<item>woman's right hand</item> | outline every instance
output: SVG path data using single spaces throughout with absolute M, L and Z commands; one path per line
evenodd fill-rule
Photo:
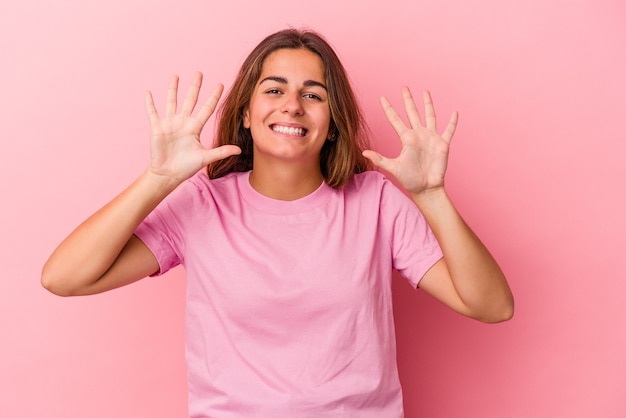
M 177 114 L 178 77 L 173 75 L 168 90 L 165 109 L 165 116 L 162 118 L 158 115 L 151 92 L 147 92 L 145 98 L 145 104 L 150 123 L 151 135 L 151 162 L 150 171 L 158 175 L 167 177 L 171 181 L 179 183 L 192 176 L 210 163 L 240 153 L 240 148 L 234 145 L 226 145 L 214 148 L 208 148 L 202 145 L 200 138 L 201 131 L 208 120 L 215 110 L 223 90 L 223 85 L 219 84 L 195 116 L 191 114 L 196 106 L 202 83 L 202 73 L 198 72 L 194 76 L 192 83 L 183 102 L 182 109 Z

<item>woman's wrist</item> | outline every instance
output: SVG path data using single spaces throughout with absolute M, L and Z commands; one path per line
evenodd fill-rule
M 412 199 L 420 208 L 423 206 L 436 204 L 441 201 L 449 199 L 446 191 L 444 186 L 442 185 L 440 186 L 424 189 L 418 192 L 409 192 Z
M 147 183 L 150 189 L 156 192 L 160 195 L 166 195 L 170 193 L 180 185 L 184 181 L 183 179 L 175 178 L 163 174 L 157 173 L 150 168 L 149 168 L 143 172 L 138 181 Z

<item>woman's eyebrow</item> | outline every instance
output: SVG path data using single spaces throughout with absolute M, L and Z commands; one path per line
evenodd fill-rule
M 259 85 L 267 81 L 272 81 L 276 82 L 280 84 L 288 84 L 288 82 L 286 78 L 278 76 L 269 76 L 262 79 L 259 83 Z M 315 86 L 323 88 L 325 90 L 327 90 L 326 86 L 322 83 L 318 81 L 312 80 L 307 80 L 302 83 L 306 87 L 315 87 Z
M 309 87 L 315 87 L 315 86 L 323 88 L 325 90 L 327 90 L 326 86 L 322 83 L 314 80 L 306 80 L 303 84 L 304 86 Z

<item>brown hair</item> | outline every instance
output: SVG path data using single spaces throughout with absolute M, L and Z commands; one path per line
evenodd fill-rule
M 353 174 L 369 170 L 369 161 L 361 155 L 361 151 L 368 148 L 367 128 L 345 70 L 333 49 L 321 35 L 309 30 L 286 29 L 268 36 L 254 48 L 242 65 L 234 83 L 219 110 L 216 140 L 216 146 L 231 144 L 239 146 L 243 153 L 210 163 L 207 169 L 210 179 L 218 178 L 232 172 L 250 171 L 253 167 L 253 145 L 250 131 L 243 126 L 243 115 L 249 104 L 256 84 L 260 76 L 265 59 L 273 52 L 280 49 L 306 49 L 318 55 L 324 64 L 331 118 L 330 132 L 334 137 L 334 141 L 326 141 L 322 148 L 320 156 L 320 168 L 326 183 L 333 188 L 340 188 L 352 178 Z

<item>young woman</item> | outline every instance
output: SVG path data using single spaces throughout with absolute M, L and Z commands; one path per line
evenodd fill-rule
M 190 417 L 302 417 L 317 416 L 402 417 L 402 397 L 396 365 L 390 282 L 393 268 L 402 273 L 408 280 L 461 314 L 486 322 L 505 321 L 513 315 L 513 299 L 505 278 L 493 258 L 458 214 L 443 188 L 449 148 L 458 117 L 455 112 L 441 135 L 437 132 L 434 108 L 429 93 L 423 93 L 424 117 L 422 121 L 408 87 L 401 90 L 409 127 L 383 97 L 380 104 L 403 144 L 400 155 L 392 160 L 368 149 L 363 120 L 343 67 L 330 46 L 317 33 L 285 29 L 266 38 L 249 54 L 220 110 L 215 147 L 206 149 L 199 141 L 200 132 L 217 105 L 223 89 L 219 85 L 194 116 L 202 75 L 196 74 L 180 109 L 177 102 L 178 78 L 171 80 L 163 117 L 159 116 L 149 92 L 145 100 L 151 128 L 151 165 L 127 190 L 85 221 L 60 244 L 43 269 L 42 284 L 58 295 L 86 295 L 110 290 L 183 264 L 187 274 L 187 353 Z M 407 192 L 402 193 L 379 173 L 367 170 L 371 162 L 394 176 Z

